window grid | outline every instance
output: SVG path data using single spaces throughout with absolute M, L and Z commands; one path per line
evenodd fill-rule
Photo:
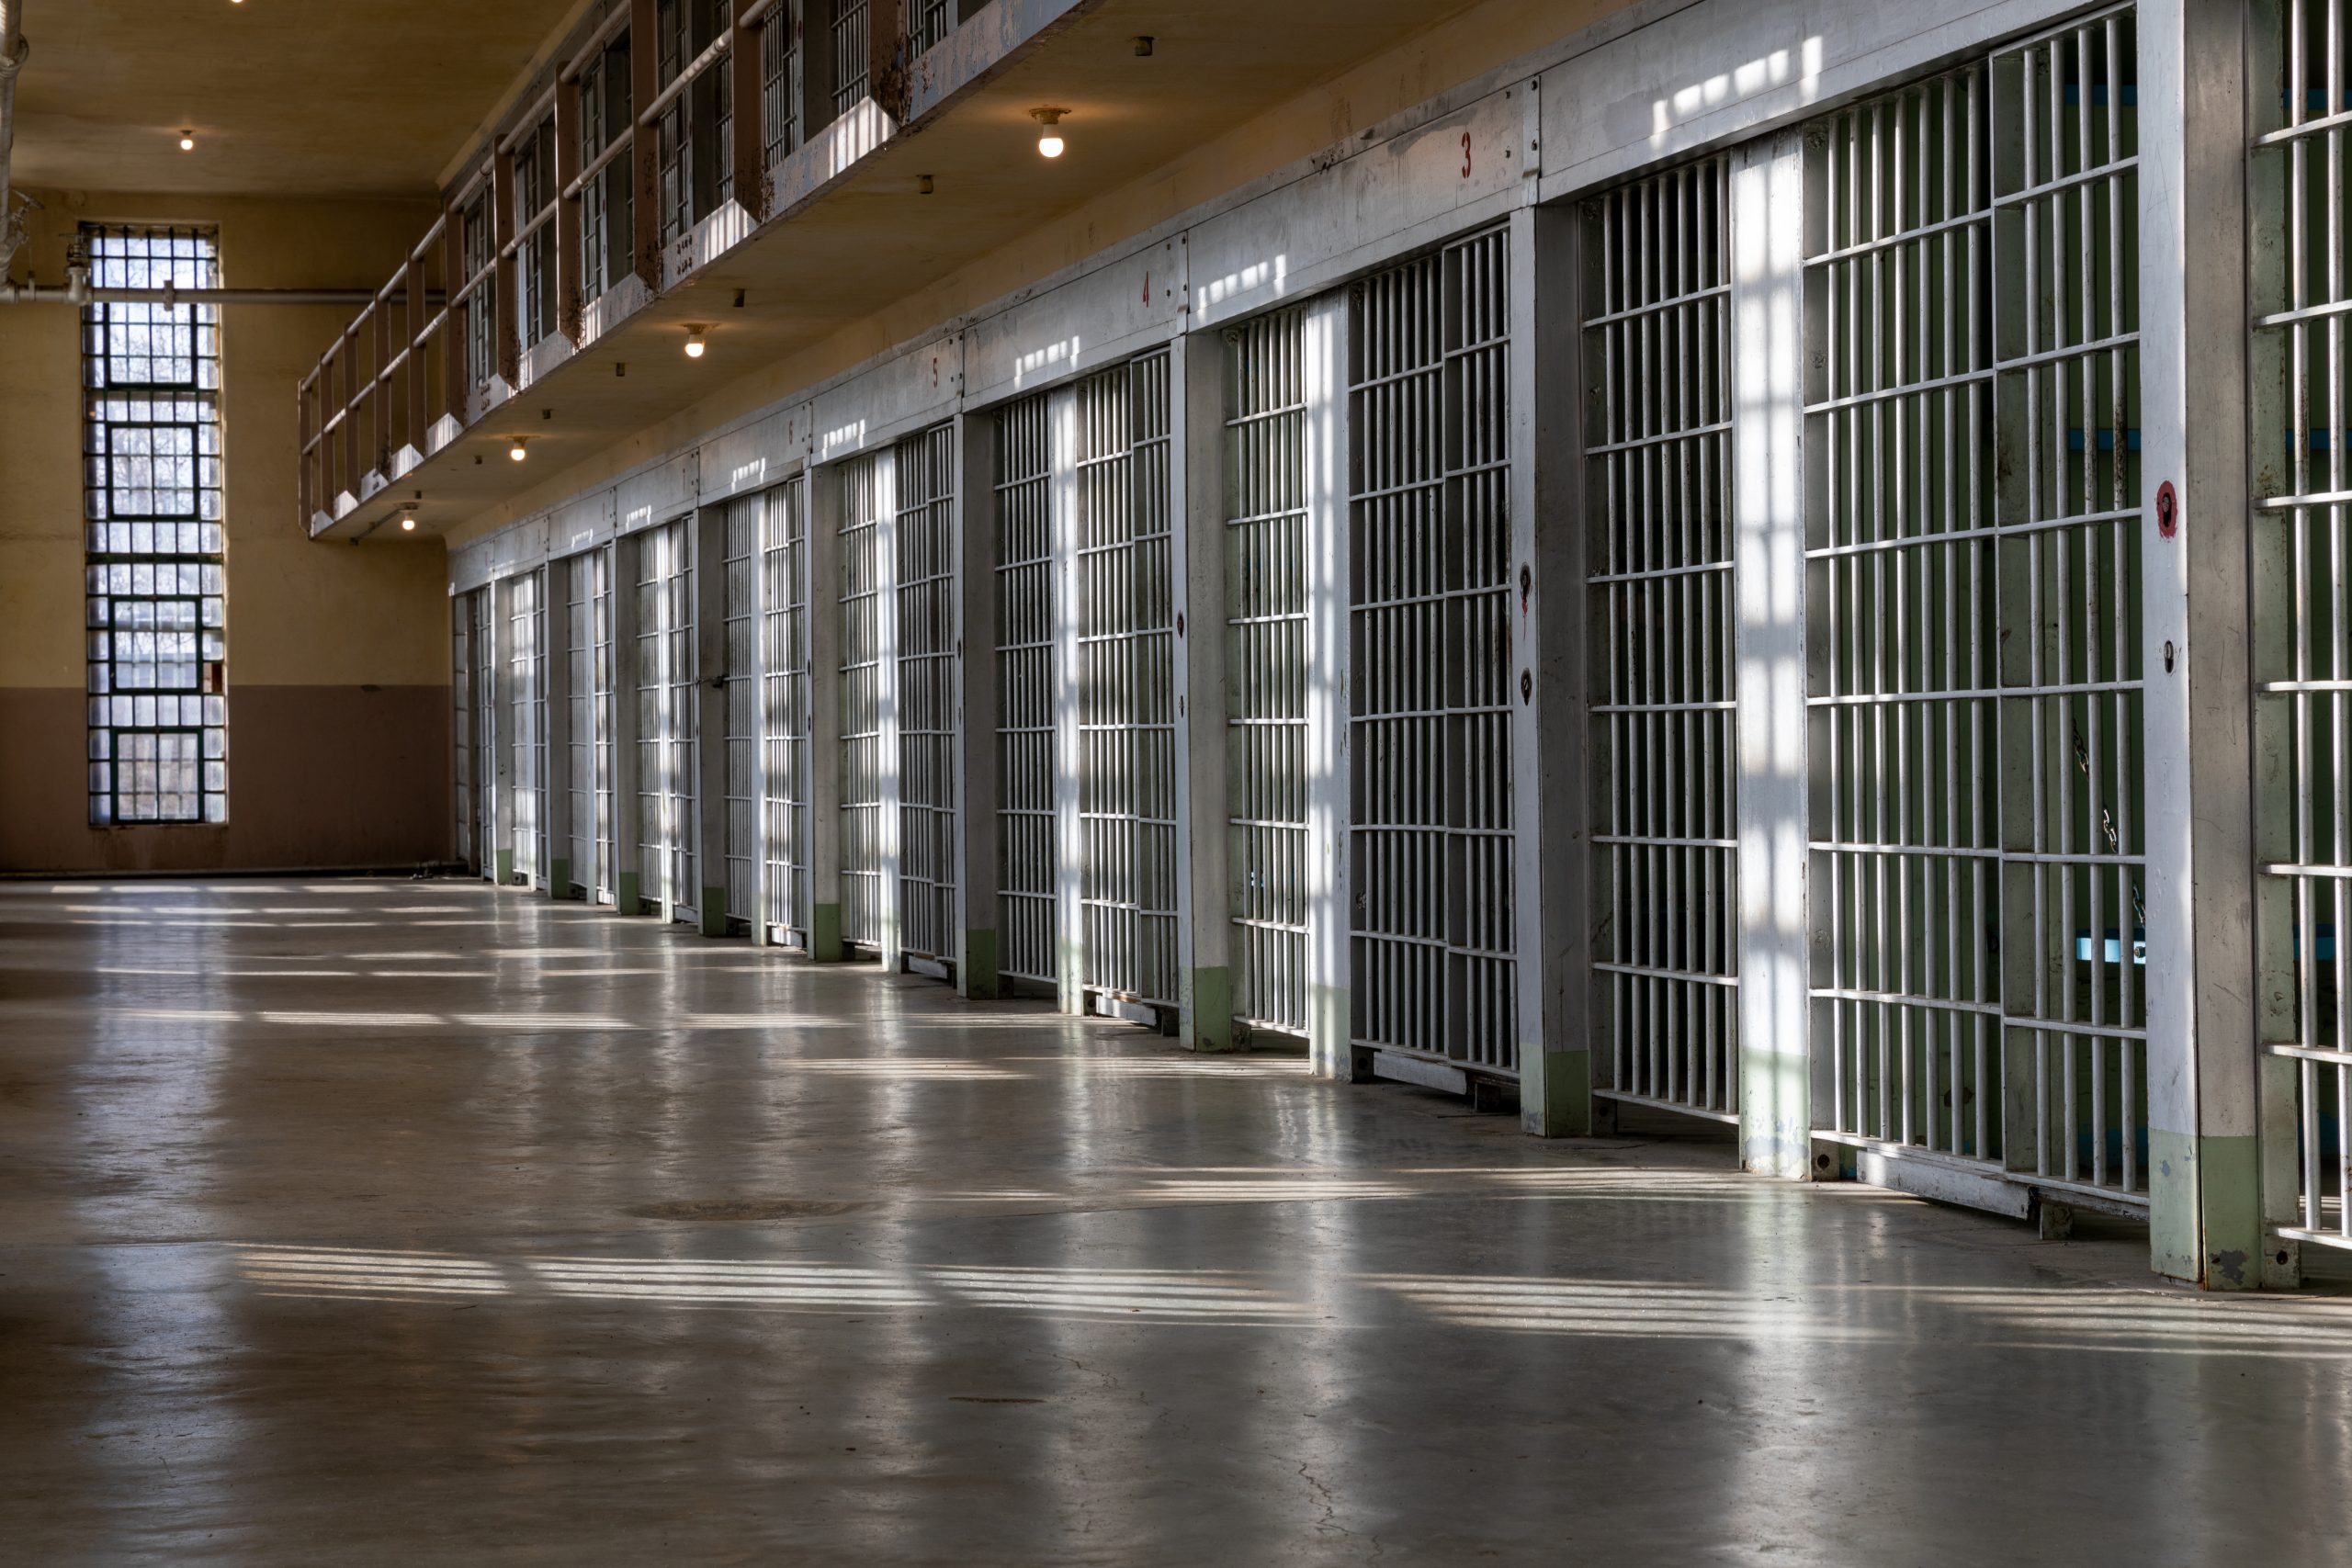
M 218 306 L 104 302 L 83 309 L 85 562 L 89 816 L 94 825 L 226 821 L 225 525 L 221 468 Z M 220 287 L 217 237 L 206 229 L 83 227 L 79 239 L 99 288 Z

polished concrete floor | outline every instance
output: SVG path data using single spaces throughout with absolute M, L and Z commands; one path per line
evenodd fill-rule
M 1651 1136 L 1549 1145 L 1418 1089 L 1319 1084 L 1283 1058 L 1193 1058 L 1131 1027 L 1057 1019 L 1033 1004 L 967 1006 L 934 983 L 834 969 L 465 883 L 280 881 L 0 885 L 0 1561 L 14 1562 L 1476 1563 L 2294 1563 L 2352 1561 L 2352 1300 L 2202 1298 L 2154 1282 L 2128 1228 L 2060 1245 L 2009 1223 L 1855 1187 L 1778 1185 L 1736 1175 L 1724 1142 Z

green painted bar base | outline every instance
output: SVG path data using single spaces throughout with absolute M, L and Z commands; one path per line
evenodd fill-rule
M 551 860 L 547 888 L 551 898 L 569 901 L 574 897 L 569 860 L 560 859 Z
M 702 888 L 698 909 L 700 933 L 707 937 L 724 937 L 728 934 L 727 889 L 722 886 L 706 886 Z
M 2259 1142 L 2256 1136 L 2210 1137 L 2150 1129 L 2150 1219 L 2152 1266 L 2155 1273 L 2217 1290 L 2255 1290 L 2263 1284 L 2266 1236 L 2262 1220 Z
M 808 934 L 808 956 L 815 963 L 842 963 L 844 956 L 840 904 L 813 904 Z
M 1536 1137 L 1580 1137 L 1592 1135 L 1591 1056 L 1589 1051 L 1544 1051 L 1539 1044 L 1521 1044 L 1521 1114 L 1523 1132 Z M 1533 1074 L 1526 1073 L 1524 1066 L 1532 1063 L 1540 1068 Z
M 1312 1071 L 1318 1077 L 1351 1081 L 1356 1077 L 1351 1043 L 1351 996 L 1346 988 L 1317 985 L 1308 987 L 1308 1043 Z
M 621 872 L 616 879 L 616 911 L 624 916 L 639 916 L 650 912 L 640 896 L 640 875 L 633 872 Z
M 1221 966 L 1190 970 L 1180 1002 L 1179 1041 L 1188 1048 L 1200 1053 L 1228 1053 L 1235 1050 L 1230 971 Z
M 514 877 L 514 852 L 511 849 L 503 849 L 496 852 L 494 858 L 494 881 L 497 886 L 505 886 L 513 885 Z
M 956 986 L 958 994 L 969 999 L 982 1000 L 998 999 L 1001 995 L 998 954 L 997 933 L 993 929 L 967 929 L 962 933 L 960 959 L 956 966 Z

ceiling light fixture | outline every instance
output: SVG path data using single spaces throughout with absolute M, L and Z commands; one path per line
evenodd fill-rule
M 707 347 L 706 330 L 700 326 L 690 325 L 686 328 L 687 335 L 684 346 L 684 353 L 690 358 L 698 359 L 703 356 Z
M 196 144 L 191 130 L 183 130 L 180 134 L 178 141 L 178 147 L 184 152 L 193 151 Z
M 512 438 L 508 455 L 512 461 L 519 463 L 525 461 L 526 457 L 526 438 L 518 435 Z
M 1065 140 L 1057 129 L 1062 118 L 1070 111 L 1060 107 L 1042 107 L 1030 110 L 1032 118 L 1039 121 L 1042 128 L 1037 145 L 1038 153 L 1048 159 L 1056 159 L 1062 155 L 1066 146 Z
M 400 525 L 402 532 L 413 532 L 416 527 L 416 518 L 413 513 L 402 514 Z

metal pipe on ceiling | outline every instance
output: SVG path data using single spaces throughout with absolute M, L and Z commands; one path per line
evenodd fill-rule
M 71 268 L 69 284 L 56 286 L 0 284 L 0 304 L 23 302 L 97 303 L 141 303 L 167 305 L 269 305 L 364 306 L 376 300 L 375 291 L 365 289 L 300 288 L 145 288 L 89 286 L 86 268 Z

